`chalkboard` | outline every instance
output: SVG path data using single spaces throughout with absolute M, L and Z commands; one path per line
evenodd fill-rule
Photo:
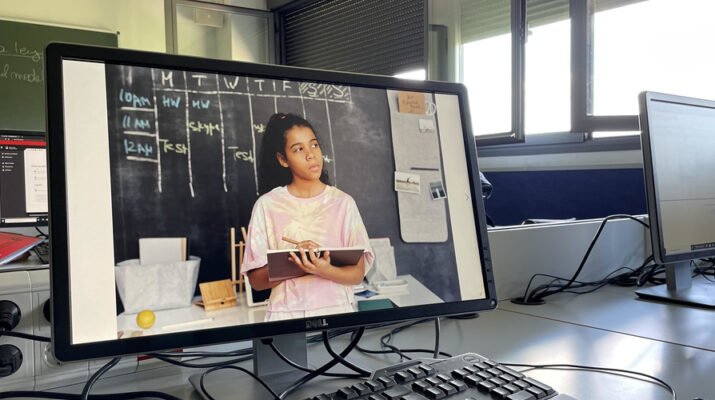
M 42 25 L 12 21 L 0 20 L 0 129 L 45 131 L 45 89 L 44 50 L 46 45 L 52 41 L 110 46 L 117 47 L 117 34 L 101 32 Z
M 460 299 L 452 240 L 431 244 L 409 244 L 401 241 L 397 200 L 393 179 L 394 165 L 390 118 L 386 90 L 382 89 L 300 82 L 121 65 L 106 65 L 115 254 L 116 262 L 138 257 L 138 238 L 164 236 L 185 236 L 189 238 L 190 254 L 201 257 L 199 283 L 230 277 L 229 228 L 248 226 L 253 205 L 259 194 L 255 158 L 260 152 L 262 134 L 271 115 L 278 112 L 299 114 L 311 122 L 321 143 L 331 183 L 352 196 L 356 202 L 371 238 L 388 237 L 393 245 L 399 274 L 412 274 L 447 302 Z

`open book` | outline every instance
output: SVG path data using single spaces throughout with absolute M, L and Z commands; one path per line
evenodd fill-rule
M 291 250 L 300 256 L 300 251 L 296 249 L 285 249 L 281 250 L 267 250 L 269 281 L 276 281 L 288 279 L 305 275 L 307 274 L 289 259 Z M 338 267 L 352 265 L 356 265 L 365 250 L 365 248 L 349 247 L 347 248 L 325 248 L 317 250 L 318 257 L 322 257 L 323 251 L 329 251 L 332 265 Z

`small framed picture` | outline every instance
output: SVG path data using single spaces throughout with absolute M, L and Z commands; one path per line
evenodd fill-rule
M 395 191 L 411 193 L 415 194 L 419 194 L 421 189 L 420 182 L 420 176 L 421 175 L 417 174 L 395 171 Z
M 433 200 L 438 200 L 446 198 L 446 192 L 444 188 L 443 184 L 440 180 L 435 182 L 431 182 L 430 185 L 430 193 Z

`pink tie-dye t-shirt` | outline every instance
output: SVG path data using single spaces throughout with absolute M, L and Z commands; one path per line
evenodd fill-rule
M 285 186 L 276 188 L 260 197 L 254 205 L 248 232 L 243 264 L 241 269 L 242 273 L 265 266 L 267 262 L 267 250 L 296 248 L 293 244 L 281 240 L 284 236 L 298 241 L 311 240 L 318 243 L 323 247 L 365 247 L 365 273 L 371 267 L 374 257 L 369 245 L 369 239 L 355 202 L 351 196 L 332 186 L 327 186 L 321 194 L 311 198 L 301 198 L 291 195 Z M 354 299 L 352 286 L 340 284 L 314 275 L 306 275 L 301 277 L 287 280 L 272 289 L 268 307 L 268 312 L 286 312 L 318 310 L 322 308 L 353 304 Z

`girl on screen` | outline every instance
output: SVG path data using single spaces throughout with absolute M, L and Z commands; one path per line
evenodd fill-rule
M 320 143 L 312 126 L 308 121 L 296 115 L 279 113 L 271 117 L 264 133 L 258 167 L 259 189 L 261 195 L 254 205 L 248 231 L 246 248 L 241 272 L 247 275 L 252 287 L 258 290 L 272 289 L 268 305 L 266 321 L 271 321 L 356 311 L 352 286 L 361 283 L 374 258 L 365 227 L 353 198 L 330 184 L 324 165 Z M 304 271 L 307 275 L 280 281 L 269 281 L 266 250 L 295 249 L 289 260 Z M 332 265 L 329 251 L 319 257 L 311 251 L 319 247 L 361 247 L 366 249 L 357 264 L 337 268 Z

